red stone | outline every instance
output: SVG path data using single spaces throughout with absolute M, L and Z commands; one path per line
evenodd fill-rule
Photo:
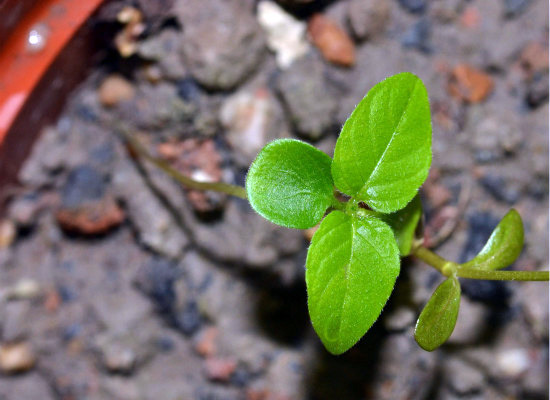
M 223 382 L 227 382 L 235 370 L 237 366 L 237 362 L 232 359 L 216 358 L 212 357 L 206 359 L 204 365 L 206 374 L 209 380 Z
M 337 65 L 348 67 L 355 65 L 355 47 L 353 42 L 347 33 L 333 21 L 321 14 L 316 14 L 309 20 L 308 27 L 308 33 L 312 42 L 318 47 L 321 53 L 326 60 Z
M 486 73 L 467 64 L 459 64 L 453 69 L 448 82 L 448 90 L 451 95 L 463 101 L 471 103 L 477 103 L 483 101 L 491 93 L 494 84 L 492 78 Z
M 80 206 L 72 208 L 63 208 L 57 211 L 56 216 L 57 221 L 63 230 L 84 235 L 98 235 L 107 233 L 110 230 L 120 225 L 125 218 L 125 214 L 113 198 L 109 196 L 96 201 L 85 203 Z

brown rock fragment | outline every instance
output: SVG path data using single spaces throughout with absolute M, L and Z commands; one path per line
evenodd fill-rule
M 448 90 L 451 95 L 463 101 L 470 103 L 477 103 L 483 101 L 491 92 L 493 88 L 493 81 L 491 77 L 483 71 L 475 68 L 467 64 L 458 64 L 452 71 L 448 84 Z
M 76 207 L 64 208 L 60 209 L 56 214 L 57 221 L 64 231 L 86 235 L 98 235 L 103 234 L 120 225 L 126 216 L 123 211 L 112 197 L 108 196 L 97 201 L 88 202 Z
M 135 90 L 132 84 L 122 76 L 117 74 L 114 74 L 107 77 L 101 84 L 98 89 L 98 94 L 100 102 L 107 107 L 115 106 L 121 102 L 131 100 L 135 94 Z
M 233 373 L 236 369 L 237 365 L 236 361 L 232 359 L 216 358 L 212 357 L 207 359 L 206 358 L 204 365 L 206 374 L 209 380 L 214 381 L 223 382 L 227 382 L 230 378 Z
M 355 62 L 355 47 L 352 41 L 346 32 L 334 22 L 321 14 L 316 14 L 309 20 L 308 27 L 308 33 L 312 42 L 318 47 L 321 53 L 326 60 L 334 64 L 347 67 L 353 66 Z

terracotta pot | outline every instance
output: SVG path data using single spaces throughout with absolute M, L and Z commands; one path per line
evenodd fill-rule
M 0 196 L 9 185 L 16 183 L 17 172 L 28 154 L 43 125 L 55 120 L 63 104 L 67 94 L 85 75 L 87 66 L 92 64 L 91 59 L 96 50 L 86 22 L 104 0 L 0 0 Z

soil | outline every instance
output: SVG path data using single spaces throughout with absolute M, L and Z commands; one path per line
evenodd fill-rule
M 425 242 L 447 258 L 462 262 L 474 257 L 504 214 L 512 207 L 519 211 L 525 224 L 525 249 L 511 269 L 531 270 L 548 269 L 548 5 L 547 1 L 415 0 L 261 1 L 111 1 L 92 22 L 105 42 L 105 57 L 71 97 L 56 124 L 45 129 L 20 174 L 21 186 L 5 192 L 9 209 L 0 226 L 0 399 L 118 399 L 122 400 L 231 399 L 264 400 L 301 399 L 548 399 L 548 285 L 544 283 L 508 283 L 462 280 L 463 295 L 457 326 L 448 343 L 430 354 L 420 349 L 413 340 L 414 321 L 442 277 L 436 271 L 414 259 L 404 259 L 396 288 L 381 317 L 355 348 L 337 358 L 326 353 L 308 320 L 304 279 L 304 262 L 310 233 L 276 227 L 255 214 L 245 200 L 187 190 L 127 148 L 116 131 L 129 129 L 150 151 L 196 179 L 243 184 L 248 165 L 265 143 L 279 137 L 296 137 L 309 141 L 330 154 L 342 123 L 371 86 L 391 74 L 409 70 L 425 81 L 430 97 L 433 122 L 433 165 L 421 195 L 425 210 Z M 308 36 L 308 22 L 317 12 L 315 30 L 314 37 Z M 122 12 L 129 16 L 126 25 L 116 21 Z M 272 28 L 282 18 L 283 28 Z

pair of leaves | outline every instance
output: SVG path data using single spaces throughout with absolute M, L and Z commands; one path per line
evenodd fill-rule
M 428 302 L 420 315 L 415 328 L 415 339 L 422 348 L 428 351 L 432 351 L 448 340 L 454 330 L 459 310 L 461 290 L 459 282 L 456 275 L 452 275 L 439 285 Z M 462 268 L 473 268 L 491 270 L 501 269 L 512 264 L 520 254 L 523 247 L 523 225 L 520 215 L 513 208 L 502 219 L 492 233 L 485 246 L 476 257 L 466 263 L 456 266 L 457 272 Z
M 407 205 L 414 197 L 427 176 L 431 160 L 431 128 L 429 104 L 426 90 L 420 79 L 409 73 L 402 73 L 386 79 L 373 87 L 359 104 L 344 125 L 335 147 L 334 160 L 308 144 L 295 140 L 279 140 L 266 145 L 251 166 L 247 177 L 246 186 L 249 202 L 255 210 L 270 221 L 283 226 L 302 229 L 314 226 L 321 220 L 331 205 L 344 210 L 331 212 L 322 222 L 311 243 L 306 262 L 306 278 L 309 311 L 313 326 L 327 349 L 334 354 L 341 354 L 355 344 L 366 332 L 378 317 L 392 290 L 399 272 L 399 254 L 409 254 L 412 244 L 412 235 L 420 217 L 418 198 L 407 210 Z M 337 206 L 333 188 L 351 197 L 349 204 Z M 358 202 L 364 202 L 375 212 L 366 217 L 357 211 Z M 395 237 L 390 224 L 399 231 Z

